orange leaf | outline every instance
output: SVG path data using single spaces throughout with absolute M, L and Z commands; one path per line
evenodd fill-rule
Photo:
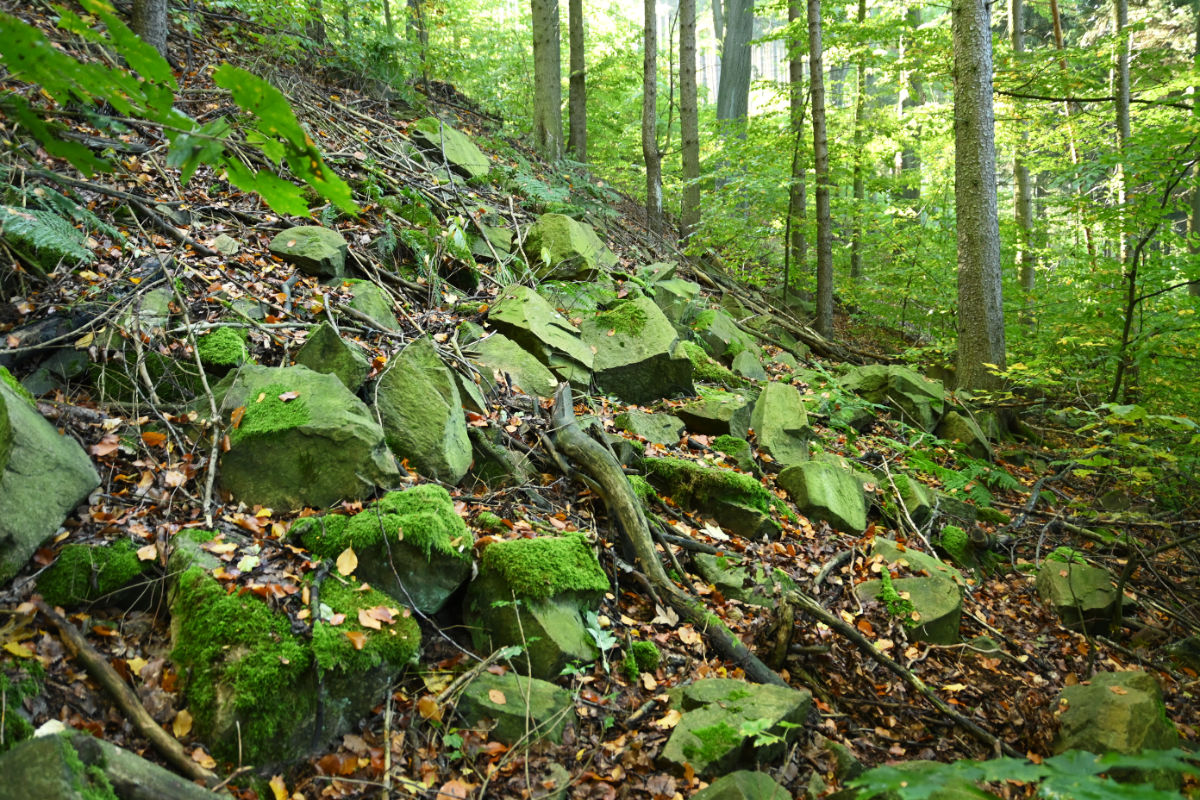
M 206 769 L 213 769 L 216 765 L 215 760 L 201 747 L 197 747 L 190 755 L 193 760 L 202 767 Z
M 433 695 L 427 694 L 418 699 L 417 706 L 418 711 L 422 718 L 437 721 L 441 721 L 443 713 L 441 708 Z
M 161 432 L 148 431 L 141 434 L 142 441 L 148 446 L 152 447 L 162 445 L 166 440 L 166 434 Z
M 452 779 L 441 786 L 435 800 L 465 800 L 470 797 L 471 792 L 475 785 L 465 783 L 456 779 Z
M 358 623 L 364 627 L 375 630 L 381 630 L 382 626 L 379 620 L 375 619 L 368 611 L 367 609 L 358 609 Z
M 346 631 L 345 633 L 346 637 L 350 640 L 355 650 L 362 650 L 366 642 L 366 636 L 364 633 L 356 631 Z
M 503 692 L 497 689 L 490 689 L 488 695 L 490 700 L 497 705 L 506 705 L 507 699 Z
M 340 575 L 345 576 L 352 574 L 358 565 L 358 560 L 356 555 L 351 547 L 347 547 L 337 558 L 336 565 L 338 571 Z
M 232 411 L 230 419 L 232 425 L 235 429 L 239 427 L 246 410 L 246 406 L 240 406 Z

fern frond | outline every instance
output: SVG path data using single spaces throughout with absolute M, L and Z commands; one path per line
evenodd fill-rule
M 85 246 L 85 235 L 58 215 L 41 209 L 27 209 L 9 206 L 0 206 L 0 237 L 16 250 L 46 268 L 52 268 L 61 262 L 69 262 L 73 265 L 93 260 L 94 256 Z

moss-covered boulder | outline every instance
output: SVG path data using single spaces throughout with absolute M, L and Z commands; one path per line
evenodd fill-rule
M 372 320 L 382 330 L 396 330 L 400 327 L 392 307 L 392 301 L 384 290 L 374 283 L 366 280 L 349 280 L 342 282 L 350 296 L 346 304 L 350 308 Z M 352 320 L 351 324 L 357 322 Z
M 487 737 L 508 744 L 546 739 L 556 743 L 561 742 L 564 727 L 574 719 L 574 710 L 570 692 L 546 681 L 515 674 L 510 672 L 500 676 L 485 671 L 467 685 L 458 701 L 457 710 L 468 726 L 476 726 L 487 721 L 492 722 Z
M 913 574 L 946 578 L 961 586 L 966 586 L 966 580 L 960 571 L 935 556 L 913 549 L 881 536 L 876 536 L 872 541 L 870 553 L 872 557 L 879 557 L 891 567 L 898 566 Z
M 0 396 L 3 400 L 10 431 L 7 462 L 0 473 L 0 584 L 14 575 L 43 543 L 55 534 L 65 519 L 99 484 L 99 478 L 89 457 L 74 439 L 62 435 L 38 412 L 25 393 L 14 389 L 15 382 L 6 372 L 0 379 Z
M 12 450 L 13 442 L 13 437 L 12 424 L 7 409 L 7 401 L 4 394 L 0 394 L 0 475 L 2 475 Z
M 862 484 L 851 471 L 828 461 L 822 460 L 804 463 L 789 467 L 779 474 L 777 482 L 789 495 L 799 511 L 812 519 L 825 521 L 840 532 L 857 534 L 865 529 L 867 507 Z
M 322 322 L 319 326 L 310 332 L 295 357 L 296 363 L 318 373 L 335 375 L 351 392 L 356 392 L 366 380 L 370 370 L 370 363 L 366 354 L 361 347 L 345 339 L 327 322 Z
M 713 516 L 719 524 L 740 536 L 757 540 L 764 537 L 775 538 L 781 533 L 781 526 L 770 516 L 771 496 L 763 486 L 751 476 L 716 467 L 707 467 L 687 460 L 668 458 L 646 458 L 643 463 L 646 477 L 650 484 L 665 496 L 671 497 L 678 505 Z
M 294 762 L 352 729 L 385 695 L 394 675 L 411 662 L 419 649 L 420 631 L 409 613 L 390 598 L 357 582 L 346 583 L 337 575 L 330 575 L 318 586 L 320 604 L 309 635 L 296 632 L 288 615 L 251 593 L 230 593 L 201 567 L 193 566 L 178 576 L 172 592 L 172 659 L 184 680 L 183 694 L 198 734 L 216 758 L 263 768 Z M 360 610 L 366 610 L 379 629 L 359 624 Z
M 795 588 L 795 584 L 786 573 L 778 569 L 768 572 L 759 565 L 746 561 L 737 556 L 699 553 L 693 555 L 693 561 L 700 576 L 719 590 L 724 597 L 735 599 L 746 604 L 770 608 L 777 607 L 783 594 Z
M 887 483 L 886 475 L 880 474 L 880 485 L 884 487 L 888 495 L 884 502 L 884 510 L 888 517 L 901 526 L 907 524 L 904 517 L 905 511 L 915 525 L 923 526 L 930 521 L 938 506 L 938 497 L 936 492 L 911 476 L 900 474 L 892 475 L 892 482 L 895 486 L 896 496 L 891 495 L 891 487 Z
M 589 224 L 577 221 L 563 214 L 548 213 L 543 215 L 528 229 L 523 247 L 538 279 L 551 279 L 588 281 L 595 278 L 600 271 L 609 269 L 617 264 L 617 257 L 603 243 Z
M 423 337 L 411 343 L 393 359 L 378 381 L 375 398 L 388 445 L 397 458 L 404 459 L 423 476 L 457 484 L 468 471 L 471 460 L 471 448 L 457 385 L 452 373 L 441 359 L 431 339 Z
M 544 398 L 552 398 L 558 384 L 556 376 L 533 355 L 518 344 L 503 334 L 497 333 L 474 342 L 464 353 L 470 362 L 479 369 L 481 383 L 485 391 L 495 391 L 499 385 L 497 375 L 505 377 L 509 388 L 533 396 Z
M 152 562 L 138 560 L 136 547 L 126 538 L 109 544 L 69 544 L 64 547 L 53 564 L 38 577 L 37 584 L 38 590 L 50 605 L 67 606 L 99 602 L 126 605 L 125 600 L 136 600 L 139 594 L 149 601 L 153 595 L 151 583 L 147 581 L 140 585 L 152 570 Z
M 463 613 L 477 649 L 489 651 L 502 646 L 523 646 L 524 652 L 514 660 L 516 666 L 536 678 L 554 679 L 569 664 L 591 662 L 600 654 L 585 623 L 585 614 L 595 612 L 610 584 L 583 535 L 570 534 L 560 537 L 545 537 L 490 543 L 480 560 L 478 577 L 470 584 Z
M 762 471 L 754 457 L 753 449 L 747 440 L 727 435 L 722 435 L 715 438 L 711 443 L 712 449 L 723 454 L 735 464 L 739 470 L 761 476 Z
M 1068 628 L 1096 633 L 1107 632 L 1119 597 L 1109 572 L 1102 568 L 1085 563 L 1078 557 L 1064 556 L 1057 551 L 1044 561 L 1039 569 L 1035 584 L 1038 594 Z
M 368 408 L 335 376 L 317 373 L 303 366 L 287 367 L 247 366 L 224 379 L 213 389 L 226 427 L 231 448 L 221 456 L 219 476 L 221 486 L 240 501 L 284 511 L 308 507 L 322 508 L 343 500 L 359 499 L 372 494 L 377 486 L 391 486 L 398 480 L 398 469 L 385 444 L 383 432 Z
M 757 347 L 755 339 L 740 329 L 733 318 L 725 310 L 709 309 L 698 314 L 690 325 L 696 338 L 710 355 L 728 364 L 740 353 L 748 350 L 753 352 Z
M 618 301 L 596 314 L 585 317 L 581 328 L 584 343 L 595 351 L 593 363 L 594 381 L 600 390 L 628 402 L 641 404 L 668 397 L 694 394 L 692 361 L 680 350 L 678 336 L 668 320 L 649 298 L 640 296 Z
M 247 345 L 247 330 L 242 328 L 220 327 L 196 339 L 196 350 L 207 374 L 222 377 L 231 369 L 242 365 L 251 359 Z
M 696 433 L 715 436 L 728 435 L 744 438 L 748 435 L 754 396 L 749 396 L 741 393 L 710 389 L 700 387 L 698 398 L 690 401 L 674 409 L 674 413 L 683 420 L 688 430 Z
M 613 418 L 617 428 L 643 438 L 649 442 L 664 445 L 676 445 L 685 429 L 684 423 L 678 417 L 664 413 L 649 413 L 636 410 L 629 410 L 618 414 Z
M 335 515 L 302 518 L 293 525 L 289 535 L 321 558 L 335 559 L 348 548 L 352 548 L 359 561 L 355 576 L 396 600 L 430 615 L 439 611 L 451 595 L 470 577 L 474 539 L 464 522 L 455 511 L 452 500 L 444 488 L 434 484 L 427 484 L 398 492 L 391 492 L 353 516 Z
M 902 420 L 920 429 L 932 432 L 943 413 L 945 401 L 943 386 L 938 382 L 929 380 L 910 369 L 895 365 L 871 364 L 852 368 L 838 381 L 843 390 L 856 394 L 872 403 L 891 406 Z
M 425 117 L 412 124 L 409 128 L 409 134 L 413 142 L 426 152 L 432 154 L 435 163 L 445 162 L 447 166 L 456 173 L 468 179 L 486 177 L 490 171 L 490 163 L 486 155 L 463 133 L 434 117 Z
M 678 278 L 672 278 L 656 282 L 652 289 L 654 301 L 672 323 L 681 329 L 693 320 L 703 309 L 700 299 L 701 287 L 696 283 Z
M 961 590 L 953 580 L 940 576 L 894 578 L 890 577 L 865 581 L 855 587 L 855 595 L 863 602 L 877 600 L 885 605 L 889 612 L 903 621 L 911 639 L 938 644 L 953 644 L 958 642 L 962 608 Z
M 733 389 L 749 385 L 750 381 L 740 376 L 709 355 L 702 346 L 692 341 L 681 341 L 681 348 L 692 362 L 694 381 L 722 386 Z
M 811 703 L 809 691 L 769 685 L 753 685 L 742 681 L 718 678 L 695 681 L 676 693 L 676 704 L 683 714 L 659 756 L 661 766 L 682 773 L 688 764 L 698 777 L 710 779 L 738 768 L 774 762 L 784 755 L 806 717 Z M 759 730 L 775 734 L 780 738 L 774 743 L 764 746 L 754 743 Z
M 559 379 L 569 381 L 578 388 L 586 388 L 590 379 L 593 362 L 593 352 L 582 340 L 578 329 L 543 297 L 527 286 L 513 285 L 502 290 L 488 314 L 488 321 L 501 333 L 507 336 L 557 375 Z
M 754 404 L 750 421 L 759 449 L 782 468 L 805 462 L 808 458 L 808 439 L 811 434 L 806 409 L 798 389 L 787 383 L 769 382 L 763 388 Z
M 993 456 L 991 444 L 987 436 L 972 417 L 952 410 L 945 413 L 935 429 L 935 434 L 940 438 L 958 443 L 969 455 L 979 459 L 991 460 Z
M 732 359 L 731 368 L 733 372 L 742 377 L 754 381 L 766 381 L 768 377 L 758 353 L 754 350 L 748 349 L 739 353 Z
M 781 786 L 766 773 L 746 770 L 739 770 L 723 776 L 712 782 L 709 786 L 692 796 L 692 800 L 791 800 L 792 793 Z
M 345 272 L 345 262 L 348 255 L 348 244 L 338 231 L 319 226 L 299 226 L 282 231 L 273 238 L 269 246 L 271 254 L 294 266 L 301 272 L 323 279 L 340 279 Z

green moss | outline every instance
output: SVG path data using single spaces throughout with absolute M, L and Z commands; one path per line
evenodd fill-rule
M 596 314 L 595 321 L 598 326 L 605 329 L 611 329 L 622 335 L 631 336 L 639 336 L 645 328 L 648 318 L 646 311 L 635 303 L 627 301 L 618 303 L 607 309 Z
M 699 746 L 692 744 L 683 745 L 682 751 L 684 756 L 699 763 L 706 764 L 719 758 L 725 754 L 731 749 L 740 745 L 743 739 L 739 731 L 726 722 L 722 721 L 714 725 L 704 728 L 699 728 L 691 733 L 700 741 Z
M 236 443 L 252 437 L 271 434 L 292 429 L 306 424 L 310 418 L 308 406 L 303 396 L 287 400 L 280 399 L 281 395 L 286 395 L 292 390 L 283 384 L 273 384 L 264 388 L 259 395 L 248 402 L 240 424 L 230 432 L 230 439 Z
M 1011 518 L 1008 514 L 993 508 L 986 506 L 978 506 L 976 509 L 976 517 L 978 521 L 1000 525 L 1006 525 L 1011 522 Z
M 693 366 L 693 376 L 696 380 L 721 384 L 731 387 L 746 386 L 749 382 L 736 374 L 709 356 L 702 346 L 694 342 L 686 341 L 681 343 L 683 349 Z
M 487 547 L 481 560 L 480 572 L 500 576 L 519 598 L 542 599 L 566 592 L 605 592 L 610 588 L 608 580 L 583 536 L 578 534 L 567 534 L 560 537 L 546 537 L 498 542 Z
M 970 558 L 970 544 L 967 532 L 960 527 L 952 525 L 946 525 L 941 532 L 940 546 L 958 565 L 968 565 Z
M 287 737 L 290 726 L 305 709 L 296 707 L 301 702 L 315 702 L 315 694 L 297 689 L 306 678 L 312 658 L 311 649 L 291 631 L 289 620 L 253 595 L 227 594 L 224 588 L 202 570 L 193 566 L 180 576 L 172 613 L 176 646 L 171 655 L 187 681 L 183 691 L 199 735 L 208 736 L 214 729 L 219 695 L 230 698 L 233 712 L 241 722 L 243 759 L 246 763 L 262 763 L 264 745 Z M 220 758 L 237 759 L 239 741 L 213 741 L 213 754 Z
M 771 510 L 771 494 L 752 476 L 721 469 L 704 467 L 683 459 L 647 458 L 643 466 L 649 481 L 671 495 L 678 504 L 689 506 L 698 505 L 702 506 L 714 500 L 725 500 L 742 504 L 766 513 Z
M 1085 560 L 1080 552 L 1072 548 L 1063 546 L 1057 548 L 1047 556 L 1047 560 L 1055 561 L 1063 563 L 1077 563 L 1084 564 Z
M 353 672 L 363 672 L 384 663 L 400 669 L 411 661 L 417 652 L 420 641 L 420 629 L 407 609 L 397 609 L 393 599 L 373 589 L 362 591 L 356 586 L 344 584 L 333 575 L 324 581 L 320 590 L 321 603 L 347 616 L 337 627 L 321 620 L 314 624 L 312 646 L 317 663 L 322 670 L 343 669 Z M 392 609 L 394 622 L 382 625 L 378 631 L 358 624 L 358 610 L 376 608 L 382 606 Z M 357 650 L 346 633 L 361 633 L 365 638 L 365 645 Z
M 453 502 L 446 490 L 435 484 L 426 484 L 403 491 L 390 493 L 352 517 L 328 515 L 300 520 L 293 526 L 291 535 L 300 537 L 306 548 L 323 557 L 335 557 L 348 547 L 364 551 L 379 544 L 385 536 L 395 540 L 402 540 L 419 549 L 428 557 L 435 551 L 454 558 L 470 560 L 473 538 L 465 523 L 454 509 Z
M 33 737 L 34 727 L 19 711 L 27 698 L 35 697 L 41 693 L 44 671 L 37 661 L 30 662 L 37 670 L 32 669 L 28 672 L 20 672 L 11 676 L 7 673 L 0 671 L 0 693 L 6 713 L 3 719 L 3 740 L 0 744 L 0 753 L 5 752 L 17 743 Z
M 476 516 L 474 522 L 475 526 L 480 529 L 489 532 L 497 533 L 506 531 L 507 527 L 501 517 L 491 512 L 485 511 L 481 511 Z
M 98 601 L 126 587 L 145 573 L 150 565 L 138 559 L 134 545 L 128 540 L 123 539 L 108 545 L 94 545 L 74 544 L 65 546 L 54 563 L 38 579 L 37 586 L 46 601 L 52 605 L 69 606 Z
M 890 615 L 900 619 L 906 627 L 912 627 L 917 624 L 912 617 L 915 612 L 915 608 L 910 600 L 901 597 L 895 588 L 888 570 L 884 569 L 881 573 L 881 586 L 877 599 L 884 603 Z
M 249 360 L 249 352 L 246 345 L 247 333 L 245 329 L 221 327 L 197 339 L 197 352 L 202 362 L 207 365 L 221 367 L 237 366 Z
M 644 477 L 639 475 L 630 475 L 628 478 L 631 488 L 635 496 L 644 507 L 656 501 L 658 497 L 654 489 Z
M 645 641 L 636 641 L 631 644 L 630 650 L 633 656 L 639 669 L 645 672 L 652 672 L 657 669 L 661 660 L 661 653 L 657 647 L 653 642 Z
M 120 800 L 103 769 L 99 764 L 88 766 L 82 760 L 70 740 L 70 734 L 65 733 L 56 737 L 61 744 L 63 760 L 74 779 L 72 788 L 77 792 L 76 796 L 82 800 Z
M 730 455 L 736 456 L 745 451 L 749 448 L 749 444 L 743 439 L 726 434 L 722 434 L 712 441 L 712 448 L 720 452 Z
M 6 384 L 19 396 L 23 398 L 32 406 L 36 407 L 36 402 L 33 396 L 11 373 L 7 368 L 0 366 L 0 380 Z

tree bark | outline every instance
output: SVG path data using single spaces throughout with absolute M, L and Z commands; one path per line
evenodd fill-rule
M 911 202 L 914 210 L 918 204 L 921 196 L 921 158 L 913 142 L 919 141 L 921 132 L 918 124 L 917 129 L 907 134 L 899 156 L 898 176 L 901 180 L 901 197 Z M 906 70 L 902 73 L 897 105 L 899 119 L 903 122 L 906 108 L 920 106 L 925 102 L 923 81 L 919 72 L 915 70 Z M 910 38 L 914 37 L 921 24 L 922 14 L 920 6 L 912 6 L 907 13 L 907 26 L 910 31 Z M 902 59 L 910 48 L 902 37 L 900 49 Z
M 685 242 L 695 233 L 700 221 L 698 93 L 696 67 L 696 0 L 681 0 L 679 7 L 680 23 L 680 116 L 682 175 L 684 182 L 681 211 L 681 239 Z
M 712 0 L 712 10 L 714 33 L 717 44 L 718 52 L 718 56 L 723 54 L 725 35 L 725 17 L 723 11 L 722 0 Z
M 726 5 L 724 44 L 721 53 L 721 72 L 718 86 L 717 109 L 717 119 L 728 122 L 744 122 L 748 113 L 748 100 L 751 71 L 751 50 L 750 43 L 753 31 L 754 0 L 729 0 Z
M 860 56 L 856 66 L 856 96 L 854 126 L 854 146 L 853 191 L 855 203 L 853 227 L 851 243 L 851 278 L 856 280 L 862 277 L 862 239 L 865 198 L 863 129 L 865 112 L 865 81 L 866 73 L 865 56 Z M 860 28 L 866 23 L 866 0 L 858 0 L 857 21 Z
M 1189 252 L 1193 257 L 1193 264 L 1200 264 L 1200 228 L 1200 164 L 1193 166 L 1193 185 L 1190 201 L 1191 208 Z M 1194 68 L 1200 75 L 1200 0 L 1193 0 L 1193 8 L 1195 20 L 1195 35 Z M 1194 86 L 1192 92 L 1192 102 L 1193 116 L 1200 121 L 1200 86 Z M 1189 295 L 1200 296 L 1200 282 L 1193 282 L 1189 287 Z M 1192 273 L 1193 280 L 1200 280 L 1200 273 Z
M 1013 165 L 1015 188 L 1015 213 L 1017 228 L 1015 263 L 1021 288 L 1024 295 L 1023 322 L 1033 324 L 1032 304 L 1035 286 L 1036 262 L 1032 247 L 1033 207 L 1029 171 L 1019 154 L 1028 147 L 1028 136 L 1027 123 L 1018 116 L 1016 124 L 1020 127 L 1018 151 L 1014 156 Z M 1024 51 L 1024 0 L 1009 0 L 1009 14 L 1010 36 L 1014 57 L 1019 61 Z
M 1121 263 L 1126 264 L 1129 255 L 1125 221 L 1126 185 L 1124 166 L 1126 151 L 1130 134 L 1130 80 L 1129 63 L 1131 44 L 1131 35 L 1128 31 L 1128 0 L 1114 0 L 1113 4 L 1115 28 L 1117 39 L 1117 59 L 1115 69 L 1115 110 L 1118 159 L 1114 176 L 1117 203 L 1119 208 L 1118 219 L 1119 252 Z
M 807 16 L 814 144 L 815 200 L 817 223 L 817 285 L 815 330 L 823 337 L 833 339 L 833 274 L 829 160 L 826 126 L 824 78 L 822 63 L 821 0 L 807 0 Z
M 974 390 L 997 388 L 1000 382 L 987 365 L 1005 367 L 1005 343 L 996 186 L 991 45 L 989 5 L 983 0 L 954 0 L 952 11 L 954 67 L 955 182 L 958 262 L 957 358 L 957 379 L 959 388 Z
M 139 37 L 152 46 L 165 58 L 167 57 L 168 19 L 167 0 L 132 0 L 131 28 Z
M 534 67 L 534 100 L 533 131 L 534 145 L 544 156 L 553 161 L 559 160 L 563 153 L 561 102 L 561 60 L 558 0 L 531 0 Z
M 661 158 L 657 143 L 657 24 L 655 0 L 644 0 L 644 41 L 642 122 L 641 139 L 646 172 L 646 212 L 649 231 L 658 233 L 662 226 L 662 191 Z
M 326 33 L 323 13 L 322 0 L 308 0 L 308 16 L 305 27 L 306 36 L 317 45 L 323 46 L 326 42 Z
M 807 167 L 805 154 L 802 147 L 805 129 L 806 94 L 804 84 L 803 41 L 798 34 L 790 43 L 789 71 L 790 87 L 789 96 L 791 133 L 794 140 L 788 208 L 788 268 L 792 263 L 800 272 L 807 268 L 807 210 L 806 183 Z M 789 24 L 795 31 L 799 31 L 799 22 L 803 19 L 802 0 L 789 0 L 788 13 Z M 785 268 L 785 293 L 790 282 L 790 269 Z
M 586 75 L 584 41 L 584 26 L 582 0 L 569 0 L 568 6 L 569 52 L 569 127 L 567 148 L 575 161 L 582 163 L 587 162 L 586 85 Z

